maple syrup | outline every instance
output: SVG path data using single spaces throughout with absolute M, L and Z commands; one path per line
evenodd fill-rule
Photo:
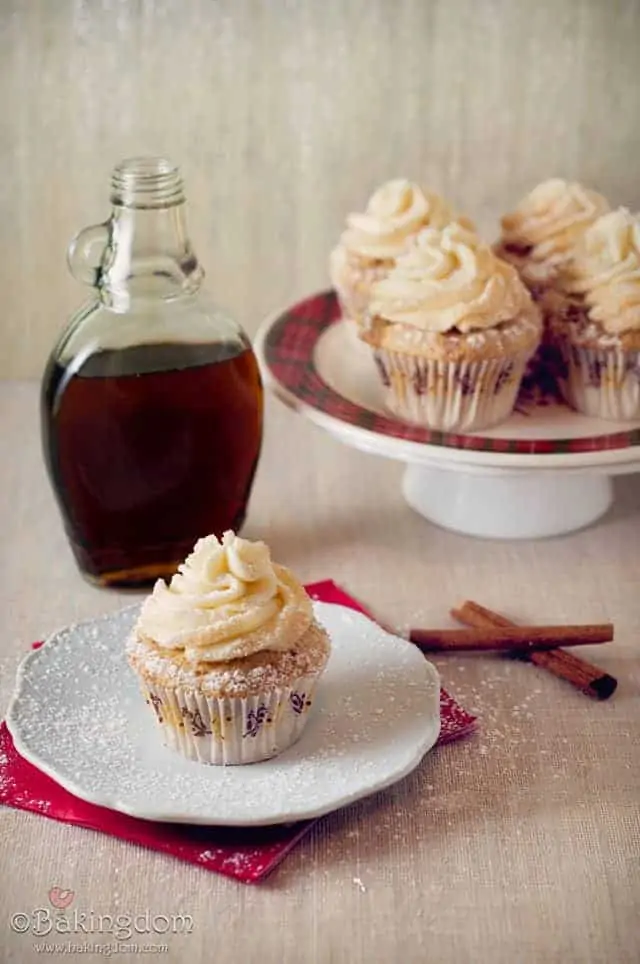
M 81 570 L 91 579 L 104 585 L 125 586 L 145 585 L 159 576 L 170 575 L 201 535 L 241 529 L 260 451 L 262 432 L 262 389 L 257 363 L 250 348 L 240 352 L 222 345 L 160 344 L 97 352 L 77 370 L 52 363 L 45 377 L 42 398 L 43 435 L 46 461 L 72 549 Z

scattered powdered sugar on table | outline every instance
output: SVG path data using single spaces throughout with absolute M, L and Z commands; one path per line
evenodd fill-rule
M 379 786 L 388 785 L 413 768 L 436 738 L 439 713 L 439 682 L 417 650 L 393 639 L 364 617 L 341 607 L 317 604 L 319 617 L 331 634 L 334 648 L 307 727 L 297 744 L 273 760 L 245 767 L 210 767 L 190 761 L 162 745 L 160 732 L 138 689 L 136 677 L 125 661 L 124 645 L 135 614 L 135 606 L 104 619 L 66 629 L 29 657 L 21 674 L 20 693 L 10 715 L 18 749 L 80 797 L 157 820 L 169 816 L 194 822 L 270 822 L 296 819 L 362 796 Z
M 479 736 L 473 749 L 482 757 L 490 755 L 494 750 L 501 750 L 506 746 L 517 753 L 518 747 L 530 746 L 537 742 L 537 735 L 535 707 L 543 695 L 543 689 L 532 676 L 538 670 L 525 662 L 506 658 L 481 658 L 471 656 L 466 663 L 452 664 L 451 660 L 436 659 L 448 677 L 444 685 L 451 685 L 451 689 L 469 712 L 477 716 L 479 721 Z M 481 659 L 484 676 L 477 677 L 478 665 L 469 665 Z

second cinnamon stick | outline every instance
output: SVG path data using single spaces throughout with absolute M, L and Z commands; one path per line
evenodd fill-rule
M 524 654 L 524 658 L 575 686 L 586 694 L 599 700 L 608 699 L 617 689 L 617 680 L 596 666 L 562 649 L 550 650 L 532 650 Z M 463 624 L 478 628 L 485 626 L 504 628 L 516 625 L 503 616 L 472 601 L 466 601 L 461 608 L 451 610 L 451 615 Z

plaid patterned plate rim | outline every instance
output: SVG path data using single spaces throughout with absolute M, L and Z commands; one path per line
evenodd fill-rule
M 323 334 L 341 318 L 335 292 L 327 290 L 307 298 L 288 308 L 269 323 L 261 343 L 263 361 L 271 378 L 289 399 L 348 425 L 376 434 L 401 440 L 448 448 L 521 455 L 546 455 L 612 451 L 640 446 L 640 428 L 632 427 L 627 430 L 584 437 L 562 438 L 494 438 L 443 432 L 406 424 L 395 419 L 360 406 L 341 395 L 324 381 L 314 362 L 314 353 Z

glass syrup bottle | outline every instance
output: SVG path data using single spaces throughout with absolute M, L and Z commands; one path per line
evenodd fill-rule
M 263 417 L 263 392 L 258 365 L 247 336 L 235 322 L 209 302 L 201 290 L 203 273 L 186 234 L 183 185 L 178 169 L 162 158 L 137 158 L 122 162 L 113 171 L 111 186 L 112 213 L 106 223 L 82 230 L 71 243 L 67 257 L 73 276 L 95 288 L 93 297 L 72 317 L 53 350 L 44 373 L 41 395 L 42 444 L 46 465 L 73 553 L 83 576 L 102 586 L 138 587 L 172 574 L 199 537 L 229 528 L 238 531 L 243 523 L 261 448 Z

